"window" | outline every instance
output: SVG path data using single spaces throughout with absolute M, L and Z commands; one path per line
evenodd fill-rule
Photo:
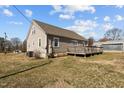
M 77 46 L 78 46 L 78 41 L 76 40 L 72 40 L 72 45 Z
M 35 27 L 32 27 L 32 34 L 35 34 Z
M 59 38 L 54 38 L 53 41 L 53 47 L 59 47 Z
M 39 39 L 39 48 L 41 45 L 41 39 Z

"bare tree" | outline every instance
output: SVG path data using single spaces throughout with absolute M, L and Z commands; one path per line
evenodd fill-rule
M 101 42 L 105 42 L 110 40 L 108 39 L 105 37 L 98 40 Z
M 22 46 L 21 49 L 22 52 L 26 52 L 27 50 L 27 44 L 26 40 L 24 40 L 21 46 Z
M 21 40 L 17 37 L 13 38 L 11 38 L 11 42 L 14 48 L 14 50 L 19 50 L 19 46 L 21 45 Z
M 91 36 L 88 40 L 88 46 L 92 46 L 94 42 L 94 38 L 92 37 Z
M 0 37 L 0 52 L 5 52 L 3 53 L 7 52 L 5 53 L 10 52 L 11 52 L 13 48 L 12 45 L 12 43 L 8 40 L 6 38 L 6 42 L 4 38 Z M 6 52 L 5 50 L 6 47 Z
M 4 50 L 4 38 L 0 37 L 0 52 L 3 52 Z
M 6 44 L 7 50 L 8 52 L 12 52 L 13 50 L 13 46 L 10 40 L 6 40 Z
M 117 28 L 112 28 L 114 29 L 108 30 L 105 34 L 105 38 L 109 39 L 110 40 L 121 40 L 122 38 L 122 30 Z

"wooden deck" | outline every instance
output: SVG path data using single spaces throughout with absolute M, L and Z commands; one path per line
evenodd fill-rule
M 76 47 L 72 47 L 68 48 L 67 54 L 69 55 L 73 55 L 86 56 L 96 55 L 104 53 L 103 52 L 103 48 L 101 47 L 92 47 L 94 46 L 89 47 L 89 46 L 82 47 L 74 46 Z

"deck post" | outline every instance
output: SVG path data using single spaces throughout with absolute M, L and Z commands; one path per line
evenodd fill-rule
M 76 46 L 74 46 L 75 51 L 74 56 L 76 56 Z

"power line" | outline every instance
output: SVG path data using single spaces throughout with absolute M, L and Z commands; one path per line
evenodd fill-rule
M 30 23 L 32 22 L 19 10 L 14 4 L 13 6 L 24 18 Z
M 32 23 L 32 21 L 21 12 L 14 4 L 13 6 L 24 18 L 30 23 Z M 34 25 L 38 27 L 40 27 L 35 24 Z
M 27 19 L 29 18 L 25 16 L 14 4 L 13 7 L 26 19 L 29 23 L 34 25 L 38 27 L 39 29 L 40 27 L 35 24 L 33 24 L 33 22 L 29 19 Z

